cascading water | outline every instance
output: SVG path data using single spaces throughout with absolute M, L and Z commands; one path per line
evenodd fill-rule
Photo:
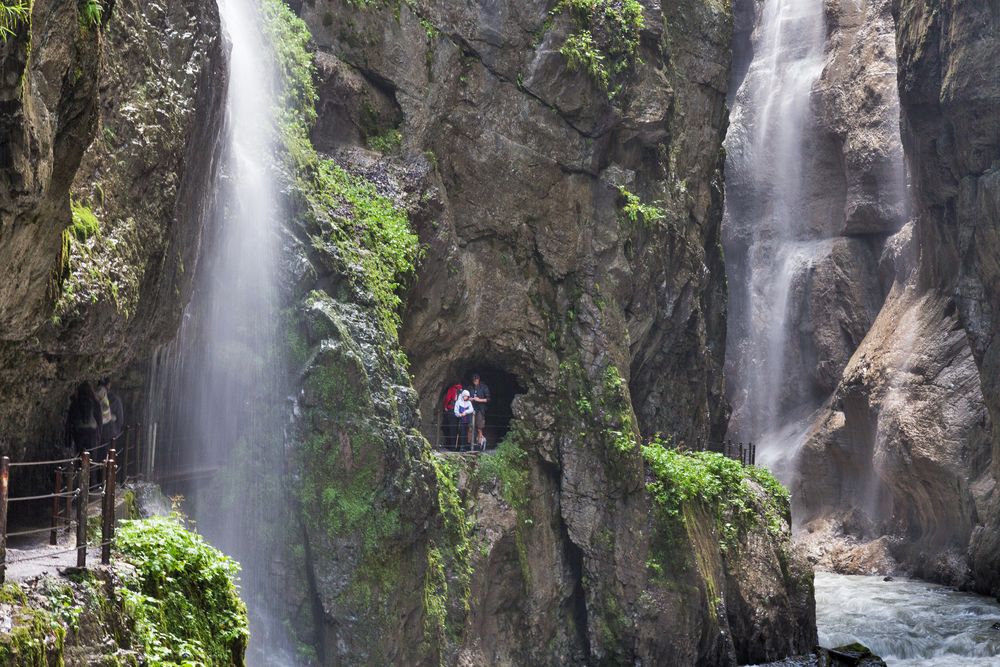
M 885 660 L 890 667 L 985 667 L 995 665 L 1000 661 L 1000 632 L 993 627 L 1000 621 L 1000 605 L 991 599 L 923 582 L 899 580 L 886 582 L 881 577 L 836 575 L 828 573 L 816 573 L 817 622 L 820 643 L 825 646 L 837 646 L 859 641 Z
M 248 656 L 252 664 L 291 664 L 273 605 L 280 597 L 271 592 L 279 563 L 271 536 L 283 518 L 278 493 L 283 458 L 284 366 L 278 336 L 281 209 L 275 183 L 273 152 L 275 131 L 273 62 L 262 30 L 256 0 L 218 0 L 222 24 L 231 42 L 226 135 L 219 181 L 216 185 L 211 227 L 206 231 L 205 250 L 199 264 L 195 292 L 175 342 L 158 352 L 153 365 L 148 412 L 156 454 L 150 464 L 163 476 L 189 480 L 180 490 L 186 494 L 185 510 L 197 521 L 198 528 L 212 543 L 242 563 L 241 587 L 250 612 L 252 639 Z
M 808 177 L 807 140 L 811 120 L 810 93 L 823 68 L 825 33 L 823 0 L 766 0 L 753 40 L 753 58 L 733 102 L 732 123 L 726 142 L 727 206 L 724 224 L 731 293 L 729 375 L 734 381 L 734 414 L 729 431 L 734 437 L 756 441 L 761 462 L 771 460 L 778 475 L 786 476 L 778 462 L 784 460 L 804 429 L 794 423 L 810 409 L 805 383 L 789 353 L 795 347 L 789 332 L 798 304 L 794 302 L 796 281 L 801 281 L 826 241 L 813 226 L 804 186 Z

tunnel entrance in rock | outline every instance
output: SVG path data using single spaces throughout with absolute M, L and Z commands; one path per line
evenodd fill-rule
M 484 433 L 487 440 L 487 449 L 495 448 L 507 435 L 512 417 L 512 403 L 516 395 L 526 392 L 515 375 L 494 364 L 471 361 L 460 361 L 451 365 L 451 372 L 445 377 L 439 378 L 437 385 L 436 419 L 425 430 L 424 436 L 437 448 L 455 448 L 456 433 L 450 433 L 445 422 L 443 407 L 447 391 L 452 385 L 459 383 L 466 389 L 471 389 L 473 385 L 473 375 L 479 373 L 481 382 L 489 388 L 490 398 L 486 411 L 486 426 Z

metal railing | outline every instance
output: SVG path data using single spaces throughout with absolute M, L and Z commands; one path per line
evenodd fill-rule
M 756 465 L 755 461 L 756 457 L 756 443 L 750 442 L 734 441 L 730 439 L 717 442 L 704 441 L 699 439 L 695 441 L 693 448 L 682 445 L 678 449 L 686 449 L 690 451 L 713 451 L 721 453 L 727 457 L 740 462 L 743 466 L 751 466 Z

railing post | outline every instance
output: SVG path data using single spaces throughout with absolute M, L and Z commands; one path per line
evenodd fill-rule
M 74 464 L 71 464 L 67 470 L 66 488 L 67 494 L 65 498 L 64 525 L 65 532 L 69 532 L 71 525 L 72 507 L 74 484 L 77 476 Z
M 49 541 L 50 545 L 56 545 L 57 541 L 57 535 L 59 512 L 60 505 L 59 496 L 62 486 L 62 467 L 60 466 L 55 469 L 55 477 L 54 494 L 52 500 Z
M 131 431 L 131 425 L 126 425 L 124 433 L 124 457 L 122 469 L 123 470 L 122 479 L 123 484 L 128 482 L 129 468 L 129 463 Z
M 104 496 L 102 506 L 101 563 L 107 566 L 110 562 L 111 545 L 110 543 L 113 538 L 115 511 L 116 454 L 116 449 L 109 449 L 105 463 L 105 479 Z
M 77 512 L 77 567 L 86 568 L 87 533 L 87 513 L 89 501 L 89 482 L 90 456 L 89 452 L 83 452 L 81 459 L 81 464 L 79 476 L 79 488 Z
M 5 583 L 6 565 L 6 547 L 7 525 L 7 511 L 9 487 L 9 476 L 10 460 L 8 456 L 3 456 L 0 460 L 0 584 Z

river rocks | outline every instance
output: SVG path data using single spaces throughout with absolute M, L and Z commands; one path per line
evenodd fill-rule
M 816 519 L 799 528 L 796 541 L 807 557 L 818 569 L 827 570 L 840 574 L 865 575 L 888 575 L 902 570 L 892 555 L 892 540 L 885 536 L 874 538 L 870 532 L 866 532 L 860 536 L 851 532 L 852 528 L 846 520 L 843 524 L 838 524 L 828 519 Z
M 886 663 L 879 657 L 875 655 L 866 647 L 858 643 L 851 644 L 831 649 L 820 647 L 815 648 L 812 654 L 805 656 L 799 656 L 777 662 L 767 663 L 758 667 L 885 667 Z

